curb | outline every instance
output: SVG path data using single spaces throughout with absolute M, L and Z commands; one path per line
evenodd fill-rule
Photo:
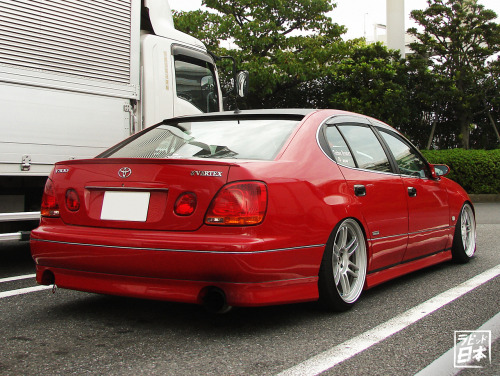
M 470 197 L 472 202 L 475 203 L 485 203 L 496 202 L 500 202 L 500 194 L 469 194 L 469 198 Z

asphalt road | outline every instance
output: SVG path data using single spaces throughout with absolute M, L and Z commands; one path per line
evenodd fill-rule
M 237 309 L 225 315 L 213 316 L 197 306 L 105 296 L 59 289 L 54 295 L 50 289 L 20 294 L 21 289 L 35 287 L 34 268 L 27 244 L 0 246 L 0 375 L 66 375 L 70 374 L 129 375 L 275 375 L 279 374 L 376 375 L 437 375 L 458 373 L 462 375 L 500 375 L 500 268 L 500 203 L 476 204 L 478 228 L 478 249 L 475 257 L 466 266 L 447 263 L 408 275 L 364 292 L 358 304 L 348 313 L 336 314 L 324 312 L 313 303 L 249 309 Z M 491 363 L 482 361 L 483 368 L 453 368 L 454 331 L 469 331 L 479 329 L 492 330 Z

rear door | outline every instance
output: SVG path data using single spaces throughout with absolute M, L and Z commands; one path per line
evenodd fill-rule
M 368 228 L 366 234 L 371 246 L 372 252 L 370 263 L 371 271 L 387 267 L 401 262 L 407 245 L 408 221 L 408 211 L 404 185 L 400 176 L 394 173 L 394 169 L 378 137 L 368 123 L 361 123 L 365 119 L 348 120 L 340 118 L 335 119 L 326 129 L 326 138 L 332 153 L 340 168 L 348 184 L 349 190 L 348 194 L 352 195 L 352 199 L 359 205 Z

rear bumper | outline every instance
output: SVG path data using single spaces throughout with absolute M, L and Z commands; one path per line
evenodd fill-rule
M 36 265 L 37 281 L 41 285 L 46 271 L 53 274 L 55 284 L 60 288 L 104 294 L 186 303 L 201 304 L 204 294 L 212 287 L 217 287 L 225 293 L 228 306 L 260 306 L 311 301 L 318 299 L 317 277 L 313 277 L 291 280 L 274 281 L 259 283 L 234 283 L 226 282 L 175 280 L 163 278 L 151 278 L 78 271 Z
M 229 306 L 256 306 L 318 300 L 318 272 L 324 248 L 322 244 L 283 248 L 268 248 L 276 243 L 249 236 L 216 236 L 212 239 L 206 235 L 189 234 L 188 241 L 181 242 L 177 234 L 142 232 L 136 232 L 124 239 L 122 231 L 78 228 L 68 236 L 68 227 L 63 228 L 43 226 L 33 231 L 31 242 L 32 255 L 37 265 L 37 283 L 45 283 L 44 273 L 52 274 L 58 287 L 98 293 L 200 304 L 206 288 L 215 287 L 224 290 Z

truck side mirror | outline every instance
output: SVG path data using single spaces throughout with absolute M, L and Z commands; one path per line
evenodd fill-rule
M 202 77 L 200 84 L 202 90 L 208 90 L 212 88 L 214 83 L 213 76 L 209 75 L 210 76 L 206 76 Z
M 248 92 L 249 71 L 239 71 L 236 76 L 235 88 L 236 94 L 237 96 L 242 98 L 246 96 Z

